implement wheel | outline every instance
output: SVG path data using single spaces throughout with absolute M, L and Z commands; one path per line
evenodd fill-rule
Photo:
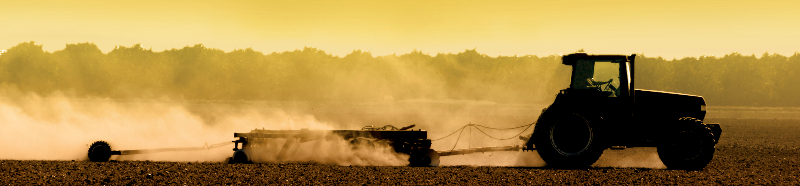
M 414 167 L 437 167 L 439 164 L 439 156 L 437 152 L 435 150 L 431 149 L 427 149 L 425 150 L 421 150 L 415 151 L 410 154 L 409 161 L 409 166 Z
M 240 150 L 235 151 L 228 163 L 232 164 L 247 163 L 252 163 L 247 154 L 246 154 L 244 149 L 240 149 Z
M 107 142 L 103 141 L 97 141 L 93 143 L 92 143 L 88 151 L 88 156 L 90 161 L 97 162 L 105 162 L 109 160 L 112 152 L 110 145 Z

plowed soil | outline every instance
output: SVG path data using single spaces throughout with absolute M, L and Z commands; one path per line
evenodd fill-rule
M 722 124 L 723 133 L 713 160 L 704 170 L 694 171 L 632 168 L 601 168 L 570 170 L 551 169 L 544 167 L 499 167 L 453 166 L 431 167 L 361 166 L 342 166 L 305 163 L 263 164 L 239 164 L 135 161 L 122 161 L 98 163 L 85 161 L 28 161 L 0 160 L 0 185 L 69 185 L 82 184 L 101 185 L 154 184 L 224 185 L 235 184 L 273 185 L 278 184 L 307 185 L 311 184 L 380 185 L 465 185 L 469 184 L 494 185 L 526 184 L 541 185 L 651 184 L 686 185 L 796 185 L 800 183 L 800 120 L 758 119 L 711 119 L 706 122 Z

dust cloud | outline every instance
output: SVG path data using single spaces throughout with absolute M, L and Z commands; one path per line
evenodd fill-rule
M 256 163 L 300 162 L 314 162 L 326 164 L 347 165 L 354 165 L 363 166 L 367 165 L 380 166 L 403 166 L 408 165 L 408 155 L 396 153 L 388 143 L 352 144 L 348 141 L 340 137 L 338 138 L 323 140 L 317 140 L 301 143 L 296 143 L 286 148 L 285 153 L 281 153 L 283 146 L 290 139 L 270 139 L 264 142 L 259 142 L 257 147 L 252 148 L 248 153 L 252 152 L 250 160 Z
M 467 165 L 472 166 L 501 166 L 524 167 L 543 167 L 547 166 L 536 151 L 502 151 L 498 152 L 491 152 L 442 157 L 441 160 L 443 166 Z M 654 148 L 632 148 L 621 150 L 606 150 L 597 162 L 595 162 L 591 167 L 604 168 L 609 168 L 613 167 L 620 168 L 638 168 L 665 169 L 666 167 L 659 158 Z
M 591 166 L 595 167 L 614 167 L 637 168 L 664 169 L 668 168 L 661 162 L 655 147 L 637 147 L 635 148 L 630 148 L 619 150 L 615 150 L 609 149 L 605 150 L 603 154 L 597 162 L 596 162 Z
M 228 108 L 211 103 L 189 103 L 166 100 L 117 100 L 90 98 L 80 98 L 59 92 L 44 96 L 28 92 L 24 92 L 10 85 L 0 85 L 0 140 L 0 159 L 37 160 L 87 160 L 87 148 L 93 141 L 103 140 L 109 142 L 113 150 L 125 150 L 188 147 L 196 147 L 234 140 L 233 132 L 246 132 L 255 128 L 283 129 L 287 130 L 304 128 L 322 130 L 335 128 L 334 126 L 317 120 L 311 115 L 294 114 L 276 108 L 258 109 L 251 105 L 243 104 L 235 109 Z M 344 139 L 300 144 L 292 152 L 294 158 L 286 161 L 309 161 L 345 165 L 392 165 L 407 164 L 407 159 L 383 147 L 379 151 L 353 150 L 325 151 L 339 149 L 348 143 Z M 112 156 L 112 160 L 192 161 L 203 161 L 220 162 L 231 156 L 233 144 L 209 150 L 197 151 L 170 152 L 117 156 Z

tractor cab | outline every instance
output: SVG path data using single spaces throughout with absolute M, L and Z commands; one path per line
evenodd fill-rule
M 628 125 L 632 123 L 630 119 L 633 114 L 634 106 L 633 69 L 635 54 L 629 56 L 621 55 L 588 55 L 585 53 L 576 53 L 563 56 L 562 63 L 572 67 L 571 80 L 570 86 L 562 91 L 558 94 L 555 102 L 564 107 L 568 107 L 572 109 L 582 110 L 587 114 L 602 116 L 607 123 L 614 123 L 614 125 L 609 125 L 609 130 L 616 131 L 631 129 Z
M 576 53 L 563 56 L 562 63 L 572 67 L 571 80 L 570 86 L 558 93 L 554 106 L 574 112 L 582 113 L 586 117 L 603 117 L 603 127 L 610 135 L 606 141 L 633 141 L 629 138 L 641 138 L 647 136 L 623 135 L 633 133 L 629 130 L 646 130 L 641 128 L 651 126 L 634 125 L 631 119 L 634 111 L 633 88 L 633 67 L 635 54 L 630 56 L 620 55 L 589 55 L 585 53 Z
M 633 65 L 635 54 L 630 56 L 618 55 L 588 55 L 584 53 L 576 53 L 564 56 L 562 62 L 566 65 L 572 66 L 572 75 L 569 89 L 578 92 L 583 92 L 586 94 L 593 94 L 603 97 L 609 97 L 632 98 L 633 83 L 632 82 Z

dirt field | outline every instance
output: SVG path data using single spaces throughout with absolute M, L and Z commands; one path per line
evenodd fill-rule
M 138 184 L 250 184 L 313 184 L 382 185 L 392 184 L 405 185 L 419 185 L 508 184 L 560 185 L 565 184 L 659 184 L 702 185 L 711 184 L 734 185 L 800 185 L 800 137 L 800 120 L 782 119 L 727 119 L 711 118 L 706 121 L 722 123 L 724 132 L 713 161 L 703 171 L 691 171 L 638 168 L 599 168 L 574 170 L 561 170 L 542 167 L 453 166 L 426 168 L 395 166 L 341 166 L 310 163 L 260 164 L 234 165 L 216 163 L 125 161 L 98 163 L 83 161 L 30 161 L 0 160 L 0 185 L 19 185 L 108 184 L 115 185 Z

